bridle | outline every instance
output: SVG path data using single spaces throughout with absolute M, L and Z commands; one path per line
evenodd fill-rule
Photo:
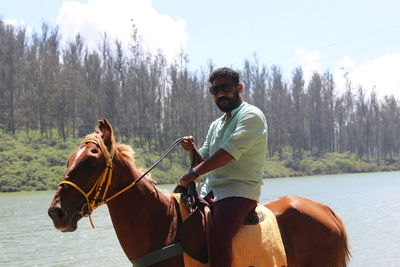
M 96 135 L 97 138 L 90 136 L 85 139 L 82 144 L 94 143 L 100 148 L 106 160 L 106 165 L 104 169 L 97 180 L 87 194 L 85 191 L 75 183 L 65 180 L 60 182 L 59 185 L 65 184 L 70 185 L 83 195 L 86 201 L 86 202 L 81 209 L 80 214 L 85 217 L 89 217 L 90 223 L 93 228 L 95 228 L 91 217 L 91 213 L 98 207 L 110 201 L 114 198 L 118 196 L 134 186 L 143 178 L 167 156 L 184 138 L 180 138 L 175 141 L 171 146 L 160 158 L 157 162 L 138 178 L 133 180 L 130 184 L 113 195 L 109 197 L 106 197 L 108 191 L 112 181 L 113 160 L 115 153 L 115 146 L 113 141 L 110 147 L 110 152 L 107 148 L 102 139 L 99 135 Z M 83 211 L 86 206 L 88 210 L 85 212 Z M 103 193 L 100 199 L 99 197 L 102 190 Z

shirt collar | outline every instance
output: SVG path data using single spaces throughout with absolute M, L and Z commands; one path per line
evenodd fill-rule
M 240 105 L 231 111 L 231 118 L 233 118 L 245 105 L 246 104 L 248 103 L 244 101 L 240 104 Z M 227 115 L 227 113 L 226 113 L 221 117 L 222 121 L 225 121 L 225 119 Z

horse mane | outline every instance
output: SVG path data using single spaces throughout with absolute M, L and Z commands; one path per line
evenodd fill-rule
M 123 144 L 121 143 L 117 143 L 116 145 L 116 149 L 121 157 L 127 161 L 135 165 L 135 158 L 134 160 L 135 153 L 133 149 L 130 145 Z
M 136 168 L 135 160 L 134 155 L 135 157 L 135 152 L 132 146 L 126 144 L 120 143 L 114 143 L 116 151 L 118 152 L 118 157 L 132 164 Z M 86 142 L 85 141 L 85 140 L 92 139 L 96 140 L 103 151 L 109 151 L 106 147 L 98 129 L 96 129 L 96 132 L 87 135 L 82 143 Z M 146 177 L 152 184 L 156 184 L 158 182 L 152 178 L 150 173 L 146 175 Z M 143 168 L 138 168 L 140 172 L 143 172 L 147 171 Z
M 135 158 L 134 160 L 135 153 L 133 149 L 130 145 L 122 144 L 123 143 L 120 143 L 116 144 L 116 149 L 121 157 L 122 158 L 127 161 L 131 163 L 136 167 L 135 162 Z M 145 177 L 148 180 L 153 184 L 157 184 L 156 180 L 155 180 L 151 177 L 151 173 L 147 173 Z M 147 170 L 143 168 L 139 167 L 138 170 L 142 173 L 146 172 Z

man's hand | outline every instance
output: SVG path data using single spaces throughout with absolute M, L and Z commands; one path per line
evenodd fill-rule
M 179 185 L 186 188 L 190 182 L 194 181 L 196 180 L 196 176 L 192 173 L 188 173 L 184 175 L 180 178 Z
M 193 136 L 187 136 L 181 141 L 181 145 L 184 150 L 189 151 L 193 151 L 191 150 L 195 149 L 195 141 Z

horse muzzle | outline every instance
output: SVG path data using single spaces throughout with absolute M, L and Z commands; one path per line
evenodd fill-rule
M 58 207 L 50 207 L 48 210 L 48 214 L 49 216 L 52 220 L 55 228 L 63 232 L 72 232 L 76 230 L 77 228 L 77 222 L 81 217 L 82 219 L 82 215 L 78 213 L 70 213 L 63 209 Z

